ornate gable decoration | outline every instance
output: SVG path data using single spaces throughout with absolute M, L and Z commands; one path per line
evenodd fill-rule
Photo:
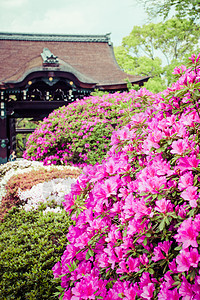
M 59 66 L 59 62 L 57 58 L 58 57 L 54 55 L 48 48 L 44 48 L 42 53 L 41 54 L 43 61 L 43 66 L 48 67 L 48 66 L 51 67 L 57 67 Z

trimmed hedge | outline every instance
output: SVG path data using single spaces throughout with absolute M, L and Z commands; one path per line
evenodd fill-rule
M 52 281 L 53 277 L 52 267 L 60 257 L 66 247 L 67 241 L 66 235 L 68 231 L 69 226 L 72 222 L 64 210 L 60 213 L 56 214 L 52 213 L 43 214 L 41 210 L 26 212 L 15 207 L 5 216 L 3 223 L 0 223 L 0 299 L 10 300 L 53 299 L 58 299 L 53 295 L 56 291 L 56 283 Z

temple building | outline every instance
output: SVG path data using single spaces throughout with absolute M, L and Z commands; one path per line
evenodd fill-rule
M 0 93 L 1 97 L 0 106 L 0 164 L 7 162 L 10 155 L 15 149 L 16 145 L 16 138 L 15 119 L 32 117 L 41 119 L 46 116 L 54 109 L 90 95 L 95 89 L 111 92 L 127 90 L 127 80 L 133 84 L 143 85 L 149 78 L 127 74 L 119 68 L 115 58 L 112 44 L 110 38 L 110 34 L 102 35 L 71 35 L 37 34 L 0 33 Z

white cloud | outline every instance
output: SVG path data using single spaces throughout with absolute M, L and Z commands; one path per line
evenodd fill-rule
M 78 34 L 105 34 L 111 31 L 111 39 L 116 46 L 121 43 L 122 38 L 130 33 L 134 25 L 141 25 L 145 23 L 146 19 L 142 6 L 137 6 L 137 0 L 125 0 L 121 1 L 115 0 L 88 0 L 33 0 L 0 0 L 0 7 L 4 7 L 0 11 L 0 31 L 15 32 L 43 33 Z M 14 6 L 10 7 L 6 7 L 6 3 L 13 3 Z
M 30 26 L 29 27 L 30 31 L 35 32 L 41 31 L 45 33 L 64 33 L 69 34 L 70 32 L 74 33 L 79 31 L 80 29 L 85 30 L 83 29 L 87 27 L 87 21 L 81 11 L 70 11 L 63 9 L 58 11 L 50 10 L 46 12 L 43 19 L 38 20 L 34 20 Z
M 19 7 L 26 4 L 29 1 L 27 0 L 1 0 L 0 3 L 0 7 L 4 9 L 4 8 L 7 9 L 12 9 L 18 7 Z

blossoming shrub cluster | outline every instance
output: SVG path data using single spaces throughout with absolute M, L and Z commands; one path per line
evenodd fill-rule
M 66 236 L 69 226 L 72 222 L 64 210 L 60 213 L 53 213 L 49 212 L 44 215 L 42 209 L 27 211 L 14 206 L 6 215 L 3 222 L 0 223 L 0 300 L 15 299 L 23 300 L 32 299 L 57 299 L 54 295 L 56 291 L 56 284 L 53 280 L 53 274 L 52 267 L 61 256 L 66 246 L 67 240 Z
M 35 185 L 30 189 L 24 190 L 18 189 L 18 194 L 20 201 L 22 204 L 21 208 L 27 211 L 32 210 L 37 210 L 41 205 L 46 206 L 46 208 L 43 212 L 44 214 L 50 211 L 57 213 L 57 212 L 61 212 L 63 208 L 62 203 L 64 200 L 64 195 L 70 193 L 71 189 L 71 185 L 77 181 L 75 180 L 77 179 L 68 177 L 69 178 L 58 178 L 43 182 Z
M 0 194 L 0 203 L 2 198 L 2 197 L 6 195 L 6 187 L 7 183 L 13 175 L 16 175 L 20 173 L 25 173 L 30 171 L 34 169 L 41 168 L 43 164 L 41 162 L 22 160 L 18 160 L 20 161 L 16 161 L 8 162 L 5 164 L 0 165 L 0 187 L 1 185 Z
M 10 209 L 14 206 L 20 206 L 24 204 L 29 208 L 30 202 L 35 205 L 40 202 L 46 202 L 47 198 L 50 194 L 45 194 L 45 186 L 41 191 L 42 195 L 39 195 L 36 186 L 36 191 L 37 195 L 33 196 L 32 200 L 27 198 L 24 196 L 20 199 L 19 191 L 24 192 L 33 188 L 35 185 L 49 181 L 53 190 L 53 182 L 50 181 L 57 178 L 61 179 L 65 179 L 69 181 L 71 188 L 71 183 L 72 179 L 76 179 L 81 173 L 80 169 L 72 167 L 66 167 L 68 166 L 63 167 L 59 166 L 55 167 L 43 167 L 37 164 L 37 168 L 26 168 L 26 173 L 24 170 L 20 170 L 20 172 L 11 172 L 11 176 L 5 185 L 5 191 L 6 191 L 1 200 L 0 207 L 0 219 L 2 220 L 4 216 L 8 211 Z M 50 192 L 53 192 L 54 200 L 59 197 L 58 192 L 50 190 Z
M 65 106 L 54 111 L 46 118 L 41 123 L 29 138 L 26 146 L 26 150 L 23 155 L 24 159 L 43 161 L 44 165 L 53 164 L 71 164 L 80 166 L 88 164 L 94 165 L 97 162 L 101 162 L 106 153 L 109 148 L 110 140 L 113 130 L 123 122 L 122 118 L 124 111 L 121 107 L 121 103 L 131 101 L 135 92 L 134 90 L 128 94 L 124 93 L 107 94 L 102 96 L 92 96 L 75 102 L 65 107 Z M 135 109 L 134 105 L 131 106 Z
M 190 67 L 181 66 L 173 71 L 180 79 L 161 94 L 145 96 L 146 109 L 133 115 L 130 122 L 124 127 L 114 132 L 111 139 L 112 147 L 108 153 L 107 158 L 99 165 L 85 167 L 83 173 L 72 187 L 72 192 L 65 196 L 64 206 L 66 210 L 71 212 L 71 217 L 77 225 L 70 225 L 67 237 L 69 242 L 59 262 L 53 267 L 54 277 L 62 283 L 59 292 L 59 300 L 98 299 L 110 300 L 117 299 L 156 299 L 160 300 L 169 299 L 200 300 L 200 294 L 200 157 L 199 153 L 200 127 L 199 101 L 200 97 L 200 72 L 199 57 L 193 55 L 190 60 Z M 139 92 L 144 99 L 145 90 Z

